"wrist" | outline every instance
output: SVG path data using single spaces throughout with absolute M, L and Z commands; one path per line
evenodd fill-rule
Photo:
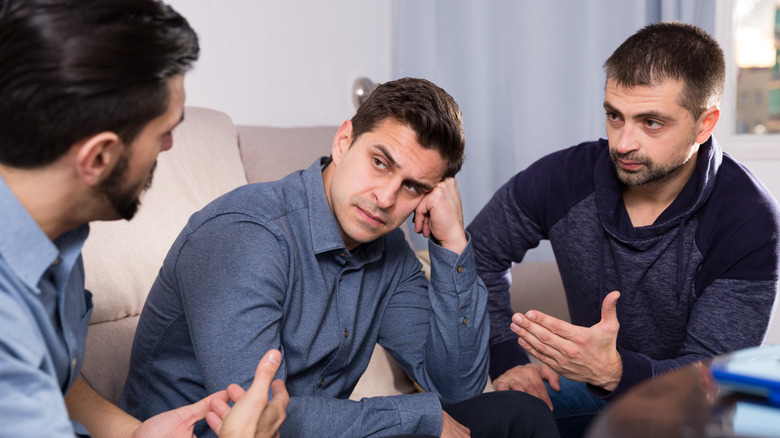
M 611 392 L 617 387 L 621 380 L 622 376 L 622 361 L 620 355 L 618 355 L 616 360 L 612 366 L 605 368 L 610 371 L 607 375 L 602 378 L 601 382 L 593 383 L 594 386 L 600 387 L 607 391 Z
M 466 237 L 465 232 L 461 231 L 460 235 L 456 234 L 452 237 L 447 239 L 437 239 L 440 246 L 457 254 L 461 254 L 467 245 L 468 241 Z

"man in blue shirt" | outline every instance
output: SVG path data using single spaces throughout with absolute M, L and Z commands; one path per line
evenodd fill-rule
M 460 112 L 454 100 L 442 89 L 425 80 L 407 78 L 380 85 L 360 107 L 353 118 L 343 123 L 334 138 L 331 156 L 318 159 L 307 169 L 295 172 L 279 181 L 245 186 L 230 192 L 194 214 L 171 248 L 143 309 L 133 346 L 130 371 L 119 405 L 143 419 L 175 406 L 190 403 L 234 381 L 247 386 L 257 357 L 270 348 L 280 349 L 284 358 L 278 376 L 284 379 L 291 396 L 287 419 L 280 430 L 284 436 L 363 437 L 413 433 L 440 436 L 502 436 L 558 436 L 549 411 L 539 400 L 519 392 L 493 393 L 478 397 L 485 387 L 488 367 L 487 292 L 476 274 L 471 244 L 463 226 L 460 197 L 454 177 L 462 165 L 465 143 Z M 376 342 L 385 347 L 426 393 L 347 400 L 367 365 Z M 415 230 L 430 238 L 431 278 L 429 283 L 399 226 L 413 213 Z
M 79 378 L 85 347 L 85 339 L 92 308 L 91 294 L 85 290 L 81 248 L 89 232 L 88 221 L 130 219 L 137 209 L 141 192 L 149 185 L 157 154 L 172 147 L 171 132 L 183 117 L 183 76 L 198 56 L 197 36 L 183 17 L 165 5 L 153 0 L 4 0 L 0 2 L 0 210 L 0 422 L 0 435 L 12 437 L 71 437 L 77 435 L 168 436 L 192 437 L 193 424 L 208 414 L 215 397 L 199 401 L 194 405 L 161 415 L 142 424 L 101 397 Z M 218 428 L 228 413 L 222 408 L 213 422 Z M 218 396 L 223 402 L 228 399 L 223 391 Z

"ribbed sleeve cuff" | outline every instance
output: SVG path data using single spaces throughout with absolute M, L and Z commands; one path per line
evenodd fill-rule
M 621 356 L 623 369 L 621 379 L 616 387 L 613 391 L 607 391 L 602 388 L 588 385 L 589 392 L 596 398 L 608 401 L 611 401 L 637 384 L 653 376 L 653 370 L 651 362 L 649 358 L 641 354 L 625 350 L 619 347 L 617 348 Z
M 530 362 L 529 358 L 526 353 L 519 345 L 516 339 L 510 339 L 508 340 L 499 342 L 490 346 L 490 357 L 489 374 L 491 379 L 495 380 L 508 370 L 516 366 L 526 364 Z

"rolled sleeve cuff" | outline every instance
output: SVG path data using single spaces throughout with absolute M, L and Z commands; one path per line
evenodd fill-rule
M 442 430 L 443 418 L 443 410 L 440 402 L 437 396 L 432 393 L 421 393 L 417 394 L 403 395 L 389 397 L 395 404 L 398 412 L 403 430 L 412 433 L 424 434 L 428 435 L 439 436 Z

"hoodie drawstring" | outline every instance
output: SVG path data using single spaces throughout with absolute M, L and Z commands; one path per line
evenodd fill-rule
M 683 262 L 685 223 L 685 219 L 683 216 L 680 221 L 678 236 L 677 255 L 677 302 L 679 306 L 682 298 L 683 278 Z

